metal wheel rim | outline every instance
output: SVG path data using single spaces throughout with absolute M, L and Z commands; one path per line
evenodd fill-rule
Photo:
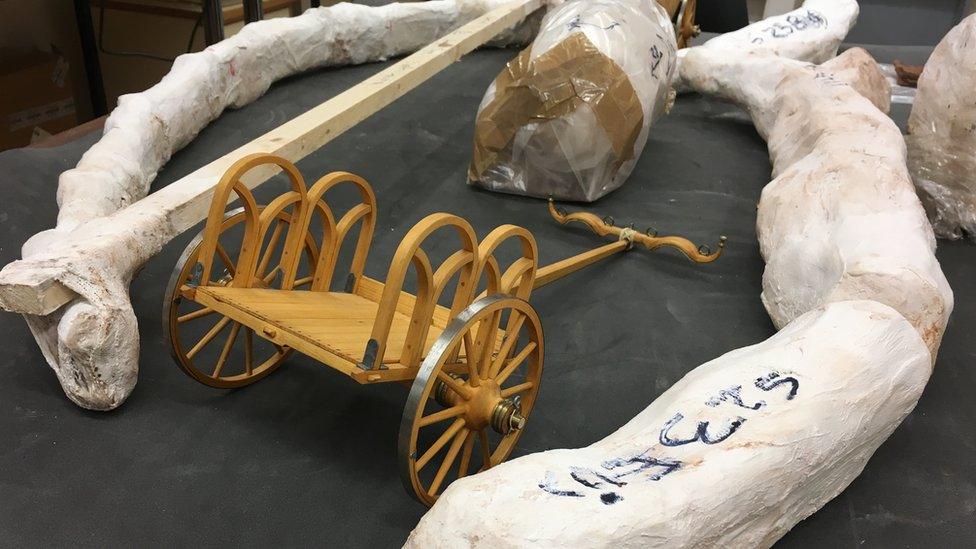
M 398 439 L 398 465 L 402 482 L 407 492 L 420 502 L 431 506 L 450 483 L 444 484 L 438 493 L 432 496 L 425 492 L 418 478 L 414 463 L 418 456 L 414 455 L 417 432 L 420 427 L 414 428 L 418 418 L 418 411 L 432 395 L 432 386 L 443 362 L 442 358 L 460 345 L 458 341 L 462 338 L 472 321 L 493 307 L 497 309 L 516 308 L 526 316 L 537 336 L 537 350 L 532 353 L 535 360 L 536 381 L 534 387 L 523 398 L 523 412 L 526 417 L 530 415 L 537 397 L 543 368 L 544 340 L 541 323 L 533 307 L 524 300 L 506 295 L 496 295 L 480 299 L 472 304 L 451 321 L 435 342 L 420 367 L 407 399 L 401 421 Z M 504 436 L 501 443 L 496 445 L 491 457 L 491 468 L 503 462 L 510 456 L 522 434 L 522 429 Z

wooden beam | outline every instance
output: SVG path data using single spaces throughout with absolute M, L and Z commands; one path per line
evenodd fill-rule
M 538 269 L 534 282 L 533 289 L 537 289 L 559 279 L 564 277 L 614 254 L 628 250 L 631 244 L 628 240 L 618 240 L 585 252 L 565 259 Z
M 15 269 L 4 273 L 3 281 L 0 285 L 0 307 L 8 311 L 26 314 L 43 315 L 51 313 L 72 300 L 77 296 L 75 292 L 58 282 L 55 277 L 60 274 L 57 270 Z M 13 266 L 20 266 L 14 262 Z
M 485 14 L 432 43 L 390 67 L 271 131 L 202 167 L 113 215 L 130 218 L 153 218 L 163 215 L 175 232 L 182 233 L 206 218 L 214 187 L 222 175 L 236 160 L 248 154 L 259 152 L 274 154 L 295 162 L 315 151 L 353 126 L 391 103 L 504 30 L 513 26 L 543 5 L 544 0 L 516 0 Z M 74 294 L 48 276 L 10 276 L 16 272 L 6 272 L 0 282 L 0 306 L 10 311 L 41 315 L 50 313 L 70 300 Z M 251 189 L 266 181 L 280 170 L 265 166 L 250 171 L 242 180 Z

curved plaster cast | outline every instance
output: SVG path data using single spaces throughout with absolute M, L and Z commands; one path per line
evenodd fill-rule
M 693 370 L 618 431 L 586 448 L 535 453 L 452 483 L 407 540 L 406 548 L 446 547 L 769 547 L 794 525 L 841 492 L 860 473 L 869 457 L 913 408 L 931 372 L 930 355 L 914 329 L 896 311 L 873 301 L 838 302 L 805 314 L 765 342 L 731 352 Z
M 733 32 L 720 35 L 699 46 L 679 51 L 679 70 L 675 85 L 677 91 L 687 91 L 695 88 L 687 82 L 680 65 L 684 57 L 693 51 L 703 51 L 726 52 L 731 56 L 753 52 L 814 63 L 822 63 L 836 56 L 839 47 L 856 21 L 860 9 L 856 0 L 806 0 L 801 7 L 793 11 L 760 21 Z
M 119 406 L 133 390 L 138 376 L 139 335 L 127 290 L 134 272 L 180 232 L 171 223 L 180 207 L 153 196 L 143 198 L 157 172 L 175 151 L 184 146 L 227 107 L 239 107 L 261 96 L 275 80 L 314 67 L 380 60 L 420 48 L 454 28 L 506 3 L 506 0 L 437 0 L 423 3 L 391 4 L 379 8 L 348 4 L 309 10 L 299 17 L 267 20 L 247 25 L 237 35 L 197 53 L 181 56 L 160 83 L 144 92 L 122 97 L 106 124 L 104 136 L 82 158 L 77 167 L 61 175 L 58 194 L 60 208 L 57 228 L 34 235 L 23 247 L 24 260 L 8 265 L 2 272 L 8 280 L 56 280 L 79 295 L 76 299 L 46 316 L 24 315 L 49 365 L 53 368 L 67 396 L 81 407 L 105 411 Z M 529 20 L 495 38 L 495 43 L 525 42 L 532 38 L 534 22 Z M 141 198 L 144 208 L 124 208 Z
M 908 143 L 910 166 L 920 196 L 925 204 L 936 232 L 941 238 L 958 239 L 965 235 L 976 242 L 976 102 L 973 98 L 973 91 L 976 86 L 976 15 L 971 15 L 949 32 L 932 53 L 918 82 L 918 91 L 909 121 Z
M 763 279 L 763 303 L 778 328 L 814 307 L 830 301 L 873 299 L 895 308 L 916 326 L 935 358 L 952 306 L 952 293 L 935 257 L 935 238 L 907 173 L 905 143 L 895 123 L 855 89 L 882 82 L 879 70 L 864 71 L 867 53 L 856 49 L 818 67 L 761 55 L 726 55 L 702 51 L 689 53 L 681 67 L 686 79 L 701 91 L 736 101 L 746 108 L 769 147 L 775 179 L 762 191 L 756 230 L 767 266 Z M 856 79 L 852 87 L 839 78 L 845 75 Z M 760 75 L 765 82 L 762 91 L 755 89 Z M 750 74 L 749 80 L 734 77 L 740 74 Z
M 619 431 L 586 448 L 535 453 L 453 483 L 411 534 L 406 547 L 493 546 L 766 547 L 843 490 L 858 475 L 871 455 L 914 407 L 929 377 L 953 297 L 934 256 L 934 237 L 906 174 L 904 142 L 894 124 L 877 108 L 889 105 L 877 88 L 882 76 L 863 51 L 854 50 L 820 66 L 781 58 L 761 48 L 711 47 L 691 48 L 680 66 L 682 81 L 695 90 L 732 100 L 745 108 L 768 143 L 776 179 L 764 189 L 757 226 L 766 266 L 763 300 L 780 331 L 766 342 L 730 353 L 691 372 Z

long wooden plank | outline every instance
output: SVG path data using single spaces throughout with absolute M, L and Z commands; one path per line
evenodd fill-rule
M 115 214 L 120 216 L 153 217 L 163 215 L 176 232 L 182 232 L 194 226 L 206 217 L 214 188 L 220 177 L 236 160 L 248 154 L 259 152 L 275 154 L 293 161 L 298 161 L 405 94 L 504 30 L 516 24 L 543 5 L 543 0 L 516 0 L 479 17 L 377 74 L 271 131 L 215 160 Z M 10 311 L 41 315 L 50 313 L 73 298 L 74 293 L 52 279 L 33 275 L 18 279 L 22 272 L 0 280 L 0 303 Z M 266 181 L 281 170 L 266 166 L 250 171 L 242 181 L 251 189 Z
M 539 288 L 575 272 L 585 267 L 601 260 L 611 255 L 627 250 L 630 243 L 625 240 L 619 240 L 565 259 L 538 269 L 534 282 L 533 289 Z

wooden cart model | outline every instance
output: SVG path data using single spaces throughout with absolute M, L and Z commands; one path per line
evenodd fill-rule
M 451 214 L 435 213 L 421 220 L 404 237 L 392 259 L 385 284 L 362 274 L 376 226 L 375 194 L 363 178 L 345 172 L 330 173 L 307 189 L 295 166 L 281 158 L 256 153 L 235 162 L 216 187 L 205 228 L 186 248 L 169 282 L 164 303 L 164 329 L 175 359 L 186 374 L 211 387 L 232 388 L 251 384 L 277 369 L 292 351 L 302 352 L 363 384 L 399 381 L 412 384 L 400 424 L 398 448 L 401 475 L 408 491 L 425 504 L 432 504 L 450 479 L 499 464 L 509 456 L 536 401 L 543 367 L 543 333 L 538 314 L 527 301 L 532 290 L 640 242 L 649 248 L 675 246 L 696 262 L 710 262 L 720 257 L 724 236 L 715 253 L 679 237 L 658 237 L 615 226 L 588 213 L 563 214 L 550 201 L 549 210 L 558 222 L 580 221 L 600 235 L 617 235 L 617 241 L 538 269 L 535 238 L 524 228 L 506 224 L 493 230 L 479 243 L 469 222 Z M 266 164 L 278 165 L 290 181 L 290 189 L 262 208 L 239 179 L 247 171 Z M 435 268 L 422 246 L 432 233 L 447 228 L 459 238 L 458 249 Z M 336 186 L 353 186 L 360 200 L 337 220 L 324 198 Z M 343 291 L 331 291 L 341 247 L 357 226 L 349 272 L 341 280 Z M 511 239 L 517 243 L 518 255 L 504 270 L 495 256 L 500 245 Z M 415 274 L 416 296 L 402 290 L 410 270 Z M 232 192 L 244 206 L 224 214 Z M 227 240 L 234 231 L 241 233 L 233 245 Z

